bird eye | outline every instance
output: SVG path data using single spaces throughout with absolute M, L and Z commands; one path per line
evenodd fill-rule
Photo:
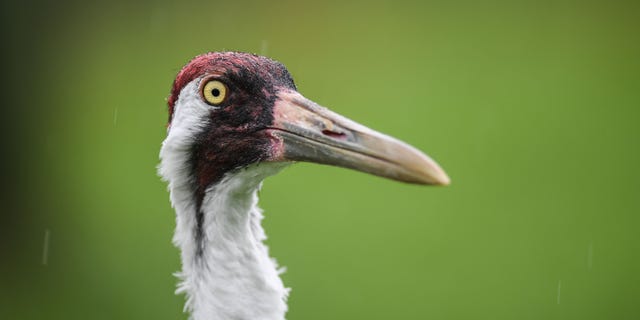
M 205 100 L 209 104 L 214 105 L 218 105 L 224 101 L 226 97 L 227 93 L 227 88 L 224 83 L 217 80 L 209 80 L 203 87 L 202 94 Z

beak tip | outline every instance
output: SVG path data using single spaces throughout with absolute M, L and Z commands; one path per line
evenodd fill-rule
M 450 177 L 447 174 L 436 162 L 427 156 L 423 155 L 425 161 L 420 165 L 420 169 L 416 170 L 420 173 L 415 176 L 419 177 L 421 184 L 437 186 L 446 186 L 450 185 L 451 181 Z
M 441 186 L 446 186 L 450 185 L 451 181 L 451 180 L 446 173 L 443 172 L 442 176 L 438 178 L 436 185 Z
M 422 182 L 423 184 L 437 186 L 446 186 L 450 185 L 451 181 L 450 177 L 443 171 L 441 171 L 435 174 L 432 174 L 426 177 L 425 178 Z

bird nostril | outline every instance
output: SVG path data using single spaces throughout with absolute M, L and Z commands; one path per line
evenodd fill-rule
M 329 130 L 326 129 L 321 132 L 325 135 L 335 139 L 345 139 L 347 135 L 341 132 L 336 132 Z

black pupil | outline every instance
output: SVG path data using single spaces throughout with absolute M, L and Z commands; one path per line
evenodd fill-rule
M 211 92 L 214 97 L 218 97 L 220 94 L 220 90 L 217 88 L 213 88 Z

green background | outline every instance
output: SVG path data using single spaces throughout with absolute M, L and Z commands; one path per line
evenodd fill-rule
M 2 170 L 3 182 L 0 236 L 0 319 L 187 319 L 182 312 L 183 297 L 174 295 L 180 252 L 170 244 L 175 222 L 165 185 L 156 175 L 159 148 L 165 134 L 167 96 L 174 76 L 191 57 L 207 51 L 238 50 L 265 54 L 287 65 L 303 95 L 357 121 L 407 141 L 434 157 L 450 175 L 454 184 L 445 188 L 411 186 L 338 168 L 298 163 L 265 182 L 261 197 L 271 254 L 288 268 L 283 281 L 291 288 L 289 319 L 640 319 L 640 151 L 640 8 L 637 2 L 595 1 L 468 1 L 372 2 L 322 1 L 254 2 L 230 1 L 184 2 L 113 2 L 88 4 L 84 2 L 30 1 L 2 4 L 3 64 Z

